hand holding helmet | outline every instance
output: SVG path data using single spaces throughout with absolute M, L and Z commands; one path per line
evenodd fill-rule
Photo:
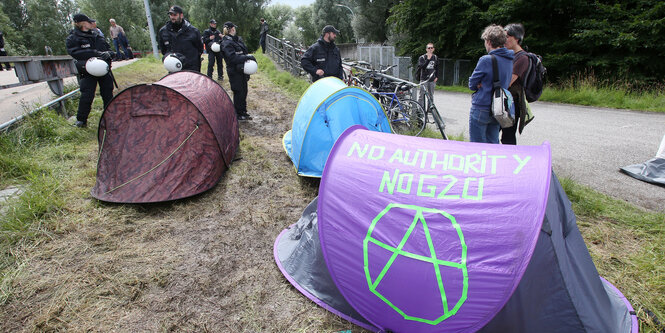
M 165 57 L 163 61 L 164 67 L 171 73 L 179 71 L 182 69 L 182 62 L 178 56 L 179 55 L 172 53 L 168 53 Z
M 256 73 L 258 69 L 258 65 L 254 56 L 252 55 L 247 55 L 247 59 L 244 64 L 243 69 L 244 74 L 249 75 L 254 74 Z
M 211 51 L 216 52 L 214 53 L 220 52 L 221 48 L 220 44 L 216 42 L 213 42 L 210 47 Z
M 109 51 L 103 51 L 105 52 L 100 52 L 99 57 L 101 59 L 108 62 L 109 61 L 113 58 L 113 52 Z
M 85 65 L 85 69 L 87 73 L 94 76 L 99 77 L 105 76 L 109 71 L 109 64 L 105 61 L 101 59 L 96 57 L 92 57 L 87 60 Z

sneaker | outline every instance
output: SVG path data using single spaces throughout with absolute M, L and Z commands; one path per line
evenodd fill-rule
M 87 127 L 87 122 L 80 121 L 76 121 L 74 125 L 75 126 L 80 128 L 84 128 Z

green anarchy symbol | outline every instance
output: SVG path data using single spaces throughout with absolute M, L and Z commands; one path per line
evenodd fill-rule
M 363 243 L 364 270 L 369 290 L 402 316 L 404 319 L 426 323 L 432 325 L 436 325 L 450 317 L 456 314 L 467 298 L 468 284 L 468 272 L 466 264 L 467 256 L 467 247 L 460 227 L 453 216 L 441 210 L 409 205 L 391 203 L 373 219 Z M 428 265 L 433 265 L 442 305 L 443 315 L 433 320 L 407 314 L 376 289 L 398 256 L 402 256 L 421 261 Z M 458 235 L 462 249 L 460 262 L 438 260 L 430 232 L 424 213 L 441 215 L 451 223 Z M 372 233 L 379 222 L 390 210 L 396 208 L 400 208 L 414 211 L 414 216 L 410 225 L 396 248 L 372 237 Z M 444 289 L 443 278 L 440 268 L 442 266 L 457 268 L 461 270 L 463 278 L 462 295 L 451 310 Z M 372 280 L 369 269 L 369 259 L 368 246 L 370 242 L 392 253 L 390 257 L 376 278 Z M 423 228 L 424 233 L 428 247 L 429 257 L 402 250 L 417 226 Z

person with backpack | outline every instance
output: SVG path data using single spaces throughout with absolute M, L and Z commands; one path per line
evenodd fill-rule
M 418 59 L 417 76 L 420 82 L 429 81 L 425 83 L 423 88 L 431 95 L 433 95 L 434 90 L 436 83 L 438 79 L 438 58 L 434 53 L 434 47 L 433 43 L 428 43 L 426 47 L 426 53 L 420 56 Z M 419 103 L 424 106 L 424 97 L 425 91 L 419 91 Z M 434 74 L 433 78 L 429 80 L 431 74 Z
M 504 45 L 506 41 L 506 33 L 502 27 L 497 25 L 492 24 L 484 29 L 481 37 L 484 41 L 485 50 L 489 53 L 480 58 L 472 74 L 469 78 L 469 88 L 474 92 L 472 97 L 469 121 L 469 134 L 471 142 L 490 143 L 499 144 L 499 137 L 500 125 L 493 115 L 491 110 L 494 75 L 493 57 L 496 60 L 498 77 L 501 88 L 508 88 L 510 83 L 512 73 L 513 61 L 513 51 L 505 48 Z
M 523 99 L 524 97 L 524 78 L 526 73 L 529 68 L 529 59 L 521 46 L 522 41 L 525 33 L 524 26 L 519 23 L 511 23 L 504 27 L 507 36 L 505 46 L 506 48 L 511 50 L 515 53 L 513 63 L 513 72 L 511 78 L 509 90 L 512 94 L 515 105 L 515 123 L 510 127 L 501 129 L 501 143 L 504 144 L 516 145 L 516 133 L 519 127 L 519 122 L 525 122 L 524 117 L 526 114 L 526 104 Z

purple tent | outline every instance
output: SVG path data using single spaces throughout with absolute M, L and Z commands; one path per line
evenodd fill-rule
M 356 125 L 342 134 L 330 153 L 321 181 L 318 202 L 309 205 L 300 221 L 280 235 L 275 244 L 275 257 L 279 267 L 292 284 L 314 301 L 341 316 L 373 331 L 413 332 L 592 332 L 637 332 L 636 318 L 621 293 L 599 277 L 577 228 L 570 205 L 551 170 L 549 145 L 533 146 L 507 146 L 445 141 L 372 132 Z

